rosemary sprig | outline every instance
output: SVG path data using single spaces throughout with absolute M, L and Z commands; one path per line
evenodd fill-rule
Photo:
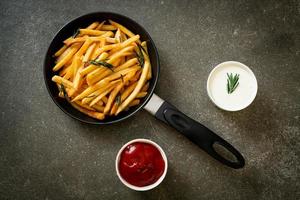
M 61 84 L 59 89 L 62 93 L 63 91 L 64 98 L 68 101 L 70 101 L 70 99 L 67 93 L 64 85 L 62 84 Z
M 118 106 L 121 104 L 121 94 L 119 92 L 117 96 L 116 95 L 116 100 L 115 101 Z
M 227 72 L 227 93 L 229 94 L 233 93 L 238 86 L 239 84 L 239 74 L 237 74 L 233 75 L 232 73 L 228 74 Z
M 145 62 L 144 56 L 142 51 L 146 52 L 140 44 L 136 45 L 138 46 L 138 51 L 135 51 L 135 53 L 138 59 L 138 61 L 141 67 L 143 67 L 143 66 Z
M 80 30 L 78 29 L 73 33 L 72 38 L 75 38 L 80 32 Z
M 123 83 L 124 83 L 124 77 L 121 73 L 120 76 L 120 77 Z
M 90 63 L 91 64 L 98 66 L 102 66 L 107 68 L 114 72 L 113 68 L 114 66 L 112 64 L 108 63 L 105 61 L 103 61 L 91 60 Z

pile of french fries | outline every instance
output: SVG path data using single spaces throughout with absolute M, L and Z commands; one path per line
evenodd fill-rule
M 83 29 L 79 29 L 70 37 L 65 40 L 63 47 L 54 54 L 56 61 L 53 71 L 58 73 L 51 78 L 57 84 L 59 91 L 59 97 L 64 98 L 76 109 L 96 119 L 102 120 L 107 116 L 117 115 L 121 112 L 139 104 L 141 98 L 146 96 L 152 74 L 151 66 L 148 54 L 147 45 L 145 41 L 140 41 L 140 36 L 133 33 L 125 27 L 118 23 L 108 19 L 108 25 L 105 21 L 101 23 L 95 22 Z

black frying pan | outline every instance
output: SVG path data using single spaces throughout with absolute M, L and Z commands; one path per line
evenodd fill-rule
M 214 158 L 227 166 L 234 168 L 242 168 L 245 163 L 244 159 L 240 153 L 231 145 L 213 132 L 201 124 L 185 115 L 169 103 L 163 100 L 153 93 L 158 80 L 160 67 L 158 53 L 153 41 L 145 29 L 130 18 L 118 14 L 107 12 L 96 12 L 79 17 L 66 24 L 56 35 L 52 41 L 47 51 L 44 63 L 44 78 L 49 93 L 53 100 L 60 109 L 70 116 L 76 119 L 86 123 L 102 125 L 105 124 L 110 124 L 124 120 L 128 118 L 143 108 L 144 108 L 157 118 L 176 129 Z M 131 108 L 127 111 L 122 112 L 117 116 L 110 116 L 101 121 L 90 117 L 73 108 L 66 100 L 58 97 L 58 90 L 56 84 L 50 80 L 54 74 L 52 68 L 54 65 L 54 59 L 52 56 L 62 45 L 64 40 L 74 33 L 79 28 L 85 27 L 95 21 L 101 21 L 111 19 L 123 25 L 133 32 L 140 35 L 142 41 L 147 41 L 149 55 L 152 67 L 152 72 L 153 76 L 150 81 L 150 85 L 147 96 L 141 100 L 141 104 Z M 228 160 L 214 149 L 215 144 L 218 144 L 230 152 L 235 156 L 236 161 Z

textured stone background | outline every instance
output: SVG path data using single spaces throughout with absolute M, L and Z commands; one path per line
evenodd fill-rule
M 0 199 L 173 199 L 300 199 L 299 177 L 300 83 L 300 2 L 296 0 L 292 1 L 166 1 L 116 1 L 102 0 L 86 1 L 82 0 L 70 1 L 29 1 L 1 0 L 0 5 L 0 109 Z M 215 161 L 173 129 L 161 123 L 144 111 L 121 123 L 108 126 L 94 126 L 83 124 L 68 117 L 50 99 L 43 81 L 42 68 L 44 56 L 50 41 L 57 31 L 68 21 L 80 15 L 94 11 L 113 11 L 129 16 L 146 28 L 154 40 L 158 48 L 161 60 L 161 76 L 156 93 L 176 106 L 184 112 L 207 126 L 226 139 L 242 152 L 246 159 L 246 167 L 240 170 L 234 170 L 226 167 Z M 162 146 L 167 153 L 170 167 L 166 178 L 160 186 L 152 191 L 140 193 L 132 191 L 123 186 L 115 174 L 114 161 L 118 149 L 125 143 L 133 138 L 150 138 Z M 257 97 L 250 107 L 240 112 L 232 113 L 219 110 L 210 101 L 206 93 L 206 81 L 209 73 L 216 64 L 229 60 L 237 60 L 251 67 L 257 77 L 259 88 Z

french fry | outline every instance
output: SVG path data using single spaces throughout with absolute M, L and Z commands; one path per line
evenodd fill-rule
M 103 21 L 94 29 L 96 30 L 100 30 L 103 25 L 104 25 L 105 21 Z
M 92 64 L 89 65 L 89 66 L 83 69 L 80 73 L 81 76 L 84 76 L 99 68 L 99 66 L 96 66 Z M 96 61 L 98 61 L 105 60 L 108 56 L 109 55 L 105 52 L 103 53 L 102 53 Z
M 83 113 L 89 116 L 97 119 L 102 120 L 106 117 L 105 116 L 103 113 L 92 111 L 90 111 L 81 107 L 76 104 L 72 102 L 71 101 L 71 105 L 78 110 Z
M 54 55 L 56 57 L 60 56 L 63 52 L 64 54 L 64 52 L 68 47 L 65 45 L 59 49 Z
M 79 101 L 75 101 L 74 103 L 75 103 L 79 106 L 88 110 L 95 111 L 95 109 L 87 105 L 83 104 Z
M 139 40 L 140 36 L 138 35 L 136 35 L 132 37 L 119 44 L 117 47 L 117 45 L 113 48 L 111 53 L 114 53 L 121 49 L 122 49 Z
M 53 81 L 58 84 L 61 85 L 61 84 L 65 86 L 65 87 L 72 88 L 73 88 L 73 83 L 67 80 L 62 77 L 56 75 L 52 77 L 52 81 Z
M 96 104 L 91 107 L 93 108 L 100 112 L 104 112 L 104 106 Z
M 110 24 L 118 28 L 123 32 L 130 37 L 134 37 L 136 35 L 132 33 L 132 32 L 122 25 L 118 23 L 111 20 L 107 20 L 111 23 Z M 139 42 L 140 44 L 140 41 Z
M 92 42 L 92 40 L 88 38 L 83 44 L 76 54 L 75 55 L 79 57 L 80 57 L 85 53 Z
M 130 81 L 135 82 L 138 80 L 139 80 L 140 74 L 141 74 L 141 70 L 138 70 L 135 75 Z
M 107 43 L 118 43 L 118 40 L 114 38 L 108 37 L 105 38 Z
M 92 60 L 96 59 L 99 55 L 97 52 L 101 45 L 101 44 L 103 40 L 105 44 L 105 38 L 104 38 L 99 42 L 97 42 L 95 47 L 93 51 L 91 56 L 91 60 Z
M 121 36 L 121 32 L 119 28 L 118 28 L 116 32 L 114 38 L 115 36 L 116 41 L 117 40 L 120 44 L 122 40 Z
M 110 109 L 115 98 L 123 86 L 125 84 L 121 83 L 116 87 L 115 87 L 111 93 L 110 93 L 107 104 L 105 105 L 104 112 L 105 114 L 109 112 Z
M 111 81 L 115 79 L 121 78 L 121 76 L 123 76 L 130 72 L 135 72 L 140 69 L 140 66 L 136 66 L 138 65 L 132 67 L 113 73 L 112 71 L 108 70 L 102 73 L 102 76 L 98 76 L 91 78 L 93 79 L 88 80 L 89 77 L 87 77 L 87 81 L 90 81 L 90 85 L 92 85 L 99 81 Z
M 108 99 L 105 95 L 102 99 L 102 100 L 104 103 L 105 105 L 108 101 Z
M 80 33 L 83 35 L 88 35 L 97 36 L 105 34 L 107 31 L 94 30 L 88 29 L 79 29 Z
M 136 99 L 134 100 L 130 103 L 129 103 L 128 107 L 136 106 L 136 105 L 140 104 L 140 100 Z
M 148 53 L 147 44 L 144 40 L 144 42 L 142 42 L 141 46 L 144 48 L 142 49 L 146 51 L 144 55 L 146 61 L 147 59 L 150 65 L 149 70 L 147 76 L 147 80 L 150 80 L 152 77 L 152 69 L 151 64 Z
M 54 55 L 56 57 L 60 56 L 66 49 L 70 49 L 69 48 L 67 45 L 63 45 Z M 93 29 L 98 26 L 99 23 L 97 22 L 93 22 L 93 23 L 89 25 L 86 29 Z M 81 34 L 77 35 L 80 36 L 80 35 Z M 73 38 L 71 37 L 70 37 L 68 38 Z
M 149 68 L 150 68 L 150 65 L 148 61 L 146 60 L 143 68 L 142 73 L 137 85 L 133 91 L 128 97 L 119 107 L 116 113 L 117 114 L 118 114 L 128 106 L 130 102 L 134 100 L 137 94 L 139 93 L 143 86 L 146 80 Z
M 115 88 L 115 85 L 111 85 L 108 89 L 107 87 L 107 90 L 104 91 L 92 101 L 89 105 L 92 106 L 99 102 L 101 99 Z
M 84 63 L 88 61 L 88 59 L 89 61 L 95 48 L 97 44 L 98 43 L 93 43 L 93 44 L 89 46 L 84 56 L 83 61 Z
M 65 57 L 59 62 L 54 66 L 53 71 L 57 71 L 70 59 L 71 59 L 72 56 L 77 52 L 80 47 L 80 45 L 75 45 Z
M 136 97 L 137 98 L 142 98 L 146 96 L 147 94 L 147 92 L 139 92 Z
M 112 73 L 112 71 L 110 70 L 102 69 L 97 69 L 97 71 L 94 71 L 90 74 L 88 75 L 87 80 L 88 84 L 91 85 L 98 81 L 102 80 L 104 78 Z M 134 59 L 129 60 L 122 65 L 114 69 L 114 72 L 118 72 L 122 70 L 130 67 L 138 62 L 136 58 L 132 58 Z M 90 71 L 88 72 L 90 73 Z M 84 74 L 86 74 L 85 72 Z
M 117 27 L 116 27 L 112 25 L 103 25 L 100 30 L 105 31 L 112 31 L 117 30 Z
M 138 82 L 136 82 L 132 84 L 125 89 L 121 96 L 121 102 L 123 102 L 130 94 L 134 89 L 136 87 L 137 83 Z
M 97 37 L 88 37 L 86 36 L 74 38 L 69 38 L 63 42 L 68 46 L 74 43 L 78 43 L 85 42 L 85 40 L 89 39 L 93 41 L 94 42 L 99 41 L 97 42 L 101 41 L 102 38 L 110 37 L 114 35 L 113 32 L 107 32 Z
M 114 81 L 116 82 L 112 82 L 105 87 L 101 88 L 102 89 L 97 90 L 89 95 L 82 99 L 82 103 L 84 104 L 88 104 L 92 101 L 97 98 L 98 98 L 100 99 L 96 101 L 99 103 L 99 102 L 103 96 L 107 95 L 105 94 L 106 95 L 102 95 L 102 97 L 99 97 L 99 95 L 100 95 L 106 91 L 109 90 L 110 87 L 113 87 L 111 88 L 115 87 L 116 84 L 120 82 L 118 81 Z
M 146 92 L 148 90 L 149 86 L 149 82 L 147 82 L 143 87 L 141 90 L 142 92 Z

